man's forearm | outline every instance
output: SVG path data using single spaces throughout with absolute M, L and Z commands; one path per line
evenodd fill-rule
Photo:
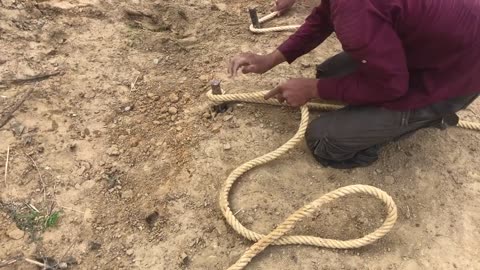
M 309 52 L 323 42 L 333 31 L 333 26 L 330 17 L 330 5 L 329 0 L 323 0 L 320 6 L 316 7 L 307 18 L 302 26 L 284 42 L 278 47 L 278 49 L 289 63 L 293 62 L 297 58 Z
M 269 54 L 268 55 L 269 60 L 272 68 L 286 61 L 286 59 L 284 55 L 277 49 L 278 50 L 275 50 Z

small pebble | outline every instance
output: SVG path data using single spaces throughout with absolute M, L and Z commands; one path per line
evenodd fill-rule
M 230 144 L 229 143 L 225 143 L 227 144 L 224 144 L 224 150 L 230 150 L 232 148 Z
M 125 190 L 127 191 L 123 191 L 121 194 L 122 199 L 128 199 L 133 198 L 133 191 L 131 190 Z
M 128 249 L 126 252 L 127 255 L 129 256 L 133 255 L 134 251 L 133 249 Z
M 179 101 L 179 98 L 177 94 L 173 93 L 171 93 L 168 98 L 169 98 L 170 102 L 175 103 Z
M 23 238 L 25 233 L 21 230 L 15 227 L 15 228 L 7 232 L 7 236 L 14 240 L 19 240 Z
M 387 184 L 391 184 L 390 185 L 395 183 L 395 180 L 393 176 L 387 176 L 385 177 L 385 181 Z
M 168 110 L 169 113 L 173 115 L 177 114 L 178 112 L 177 108 L 174 107 L 170 107 Z

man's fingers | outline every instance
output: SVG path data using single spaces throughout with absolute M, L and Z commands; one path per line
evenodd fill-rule
M 276 98 L 279 102 L 280 103 L 284 103 L 286 100 L 283 96 L 282 94 L 278 94 L 277 93 Z
M 237 59 L 233 61 L 232 70 L 232 76 L 237 76 L 238 70 L 241 66 L 245 64 L 245 60 L 242 58 L 238 59 Z
M 243 66 L 242 71 L 242 73 L 246 74 L 249 73 L 253 72 L 255 68 L 256 67 L 250 64 L 245 64 L 247 65 Z
M 281 94 L 282 90 L 281 86 L 277 86 L 277 87 L 270 91 L 266 94 L 265 93 L 264 99 L 267 100 L 279 94 Z

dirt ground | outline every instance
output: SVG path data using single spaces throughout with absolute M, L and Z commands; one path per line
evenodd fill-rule
M 0 80 L 0 111 L 3 116 L 28 90 L 35 89 L 7 125 L 0 129 L 0 265 L 18 260 L 3 269 L 38 269 L 22 258 L 37 259 L 58 268 L 79 269 L 226 269 L 252 244 L 234 232 L 224 220 L 218 205 L 218 193 L 228 173 L 243 162 L 274 149 L 293 135 L 300 116 L 297 110 L 249 104 L 232 106 L 227 113 L 212 117 L 205 94 L 211 79 L 220 79 L 225 90 L 232 93 L 265 90 L 290 77 L 313 76 L 315 64 L 341 50 L 334 38 L 290 66 L 282 65 L 262 76 L 252 75 L 230 80 L 226 73 L 226 63 L 230 57 L 241 51 L 268 52 L 288 37 L 289 33 L 254 35 L 248 32 L 249 19 L 246 7 L 257 4 L 260 14 L 268 14 L 270 1 L 178 0 L 149 1 L 143 0 L 116 1 L 108 0 L 0 0 Z M 444 131 L 433 129 L 424 130 L 405 140 L 390 145 L 384 150 L 380 161 L 368 168 L 339 171 L 318 166 L 303 144 L 281 159 L 247 174 L 234 189 L 232 203 L 238 218 L 249 228 L 265 233 L 302 205 L 336 188 L 351 184 L 369 184 L 383 189 L 393 197 L 399 207 L 399 219 L 392 232 L 375 244 L 356 250 L 341 251 L 302 246 L 270 247 L 253 261 L 247 269 L 480 269 L 480 173 L 477 168 L 480 157 L 480 133 L 455 128 Z M 323 208 L 317 217 L 298 225 L 295 232 L 344 239 L 355 238 L 373 230 L 380 224 L 385 212 L 377 201 L 365 197 L 350 197 Z M 271 24 L 300 24 L 313 5 L 313 1 L 300 3 L 289 14 Z M 9 80 L 54 72 L 60 73 L 39 82 L 14 83 Z M 466 119 L 480 121 L 480 101 L 461 114 Z M 8 174 L 4 180 L 8 150 Z

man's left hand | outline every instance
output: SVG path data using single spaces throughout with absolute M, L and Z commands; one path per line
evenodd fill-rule
M 281 84 L 274 89 L 267 93 L 264 97 L 265 99 L 269 99 L 273 97 L 277 98 L 280 103 L 287 102 L 287 104 L 294 107 L 298 107 L 303 105 L 313 98 L 318 97 L 317 86 L 317 79 L 297 78 L 299 79 L 291 79 Z

